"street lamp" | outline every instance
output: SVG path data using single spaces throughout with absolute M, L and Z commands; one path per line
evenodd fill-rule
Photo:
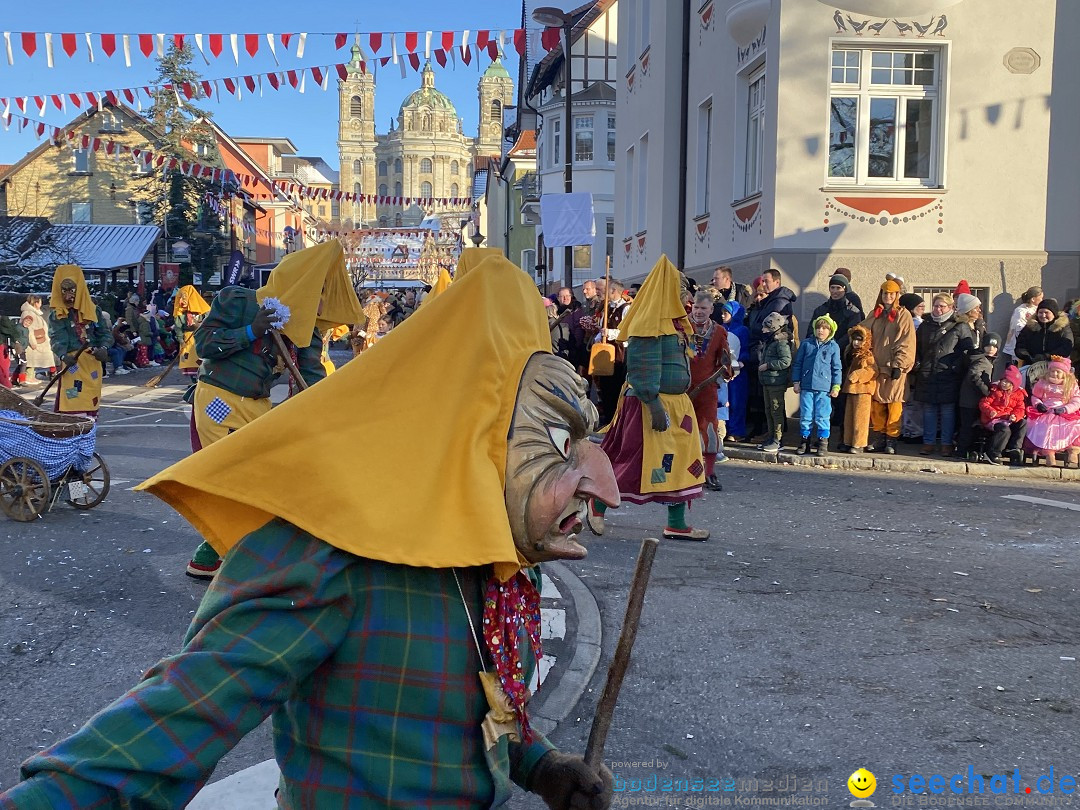
M 571 52 L 571 31 L 574 17 L 555 7 L 545 6 L 534 9 L 531 16 L 535 22 L 548 27 L 557 27 L 563 29 L 564 87 L 565 112 L 564 139 L 564 192 L 568 194 L 573 192 L 572 163 L 573 156 L 572 145 Z M 564 286 L 573 287 L 573 248 L 566 245 L 564 256 Z
M 474 247 L 479 248 L 484 241 L 486 237 L 480 232 L 479 228 L 475 228 L 474 231 L 470 237 L 470 239 L 473 243 Z
M 548 286 L 547 273 L 547 265 L 542 262 L 535 264 L 535 276 L 537 279 L 541 279 L 542 287 L 544 294 L 546 295 Z

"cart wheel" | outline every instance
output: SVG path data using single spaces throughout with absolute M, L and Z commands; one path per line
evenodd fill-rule
M 51 490 L 50 483 L 41 465 L 29 458 L 17 457 L 9 460 L 0 467 L 0 505 L 8 517 L 17 521 L 28 522 L 41 515 L 49 506 Z
M 67 480 L 68 494 L 67 500 L 74 508 L 86 510 L 94 507 L 104 500 L 110 490 L 110 473 L 104 461 L 98 454 L 94 452 L 92 465 L 83 473 L 70 473 Z

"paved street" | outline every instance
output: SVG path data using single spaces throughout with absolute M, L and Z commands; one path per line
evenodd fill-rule
M 825 797 L 833 806 L 851 801 L 843 782 L 860 765 L 878 775 L 877 805 L 886 804 L 892 774 L 968 772 L 988 774 L 1020 770 L 1026 785 L 1046 771 L 1075 773 L 1071 739 L 1080 641 L 1077 626 L 1075 511 L 1014 496 L 1080 505 L 1080 486 L 1068 483 L 820 470 L 732 461 L 721 469 L 726 491 L 709 494 L 693 511 L 694 521 L 715 532 L 709 543 L 662 542 L 631 664 L 604 757 L 626 786 L 655 774 L 680 779 L 734 779 L 724 797 L 791 797 L 792 779 L 813 780 L 811 790 L 793 795 Z M 187 418 L 178 383 L 147 395 L 134 384 L 104 410 L 99 449 L 113 473 L 113 491 L 98 508 L 82 514 L 63 504 L 35 524 L 0 523 L 8 552 L 0 563 L 0 675 L 8 687 L 0 697 L 0 788 L 13 784 L 20 760 L 75 728 L 177 646 L 205 586 L 183 576 L 183 565 L 197 541 L 193 530 L 154 498 L 133 493 L 129 487 L 187 453 Z M 564 748 L 583 751 L 593 711 L 615 645 L 640 538 L 660 531 L 661 507 L 625 507 L 609 513 L 609 533 L 590 539 L 590 558 L 570 567 L 598 600 L 603 627 L 603 657 L 583 699 L 551 736 Z M 222 760 L 215 781 L 266 760 L 271 754 L 265 725 Z M 560 686 L 559 661 L 571 654 L 577 630 L 577 612 L 566 609 L 564 639 L 548 646 L 557 659 L 545 690 Z M 667 790 L 675 807 L 719 795 Z M 559 629 L 556 614 L 548 612 L 549 636 Z M 541 807 L 533 798 L 520 798 L 514 807 Z

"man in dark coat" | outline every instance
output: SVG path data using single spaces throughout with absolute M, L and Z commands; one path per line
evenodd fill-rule
M 749 362 L 745 370 L 749 375 L 748 385 L 751 393 L 747 413 L 751 435 L 761 435 L 764 431 L 764 406 L 755 395 L 760 389 L 757 368 L 761 361 L 761 352 L 769 337 L 762 329 L 763 321 L 771 314 L 775 312 L 787 319 L 787 328 L 790 332 L 793 303 L 797 300 L 797 296 L 789 288 L 782 286 L 780 270 L 768 269 L 762 275 L 762 285 L 766 291 L 766 295 L 751 312 L 747 325 L 749 330 Z
M 1034 316 L 1016 337 L 1015 355 L 1025 366 L 1040 361 L 1047 361 L 1053 356 L 1070 357 L 1073 347 L 1073 336 L 1066 312 L 1060 310 L 1058 303 L 1054 298 L 1044 298 L 1039 304 Z
M 723 325 L 722 312 L 726 303 L 730 301 L 736 301 L 746 310 L 749 306 L 753 299 L 753 293 L 749 286 L 742 284 L 738 284 L 733 281 L 732 270 L 729 266 L 720 266 L 713 272 L 712 284 L 718 291 L 719 297 L 714 306 L 712 318 L 716 323 Z
M 819 318 L 827 314 L 837 325 L 835 341 L 842 355 L 848 344 L 848 330 L 862 321 L 863 316 L 859 309 L 846 297 L 851 288 L 848 281 L 842 274 L 834 274 L 830 280 L 829 285 L 830 297 L 813 311 L 806 330 L 806 339 L 814 338 L 813 323 Z
M 549 315 L 548 319 L 552 342 L 552 353 L 576 365 L 578 359 L 581 355 L 581 347 L 576 343 L 570 320 L 571 315 L 581 308 L 581 304 L 574 298 L 572 290 L 568 287 L 563 287 L 557 292 L 554 314 Z

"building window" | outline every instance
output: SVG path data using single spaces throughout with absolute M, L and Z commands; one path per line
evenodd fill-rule
M 134 167 L 134 174 L 138 176 L 144 176 L 152 173 L 153 169 L 150 163 L 145 161 L 144 157 L 141 156 L 137 158 L 133 157 Z
M 386 183 L 380 184 L 379 189 L 379 195 L 384 197 L 388 195 L 388 187 Z
M 403 218 L 401 212 L 396 212 L 394 220 L 394 225 L 398 227 L 402 225 Z
M 355 95 L 350 98 L 350 116 L 353 118 L 363 118 L 363 102 L 360 96 Z
M 455 176 L 459 174 L 459 162 L 455 160 L 450 162 L 450 171 L 451 175 L 455 175 Z
M 459 194 L 459 185 L 455 183 L 450 186 L 450 197 L 457 198 Z
M 378 173 L 381 178 L 387 176 L 387 161 L 380 161 L 378 164 Z
M 641 4 L 640 30 L 641 36 L 641 41 L 639 53 L 644 53 L 649 46 L 650 42 L 650 0 L 644 0 Z
M 91 214 L 92 204 L 89 202 L 71 202 L 71 224 L 91 224 L 92 212 Z
M 614 163 L 616 159 L 616 117 L 613 115 L 607 115 L 607 159 L 609 163 Z
M 401 174 L 402 170 L 402 162 L 400 158 L 396 158 L 394 162 L 394 172 L 397 174 Z
M 325 205 L 320 204 L 318 208 L 319 213 L 319 217 L 325 219 L 327 214 L 327 210 Z
M 380 227 L 387 227 L 389 221 L 387 216 L 384 215 L 379 217 L 379 221 Z
M 614 235 L 615 233 L 614 218 L 607 218 L 605 226 L 605 255 L 607 259 L 614 261 L 614 244 L 615 240 Z
M 633 233 L 633 218 L 634 212 L 633 203 L 634 199 L 633 186 L 635 163 L 635 150 L 633 146 L 627 150 L 623 174 L 624 182 L 624 202 L 623 207 L 624 237 L 630 237 Z
M 490 109 L 490 116 L 492 121 L 499 122 L 501 121 L 502 111 L 502 105 L 499 99 L 491 100 Z
M 940 170 L 943 138 L 940 132 L 940 101 L 943 95 L 943 49 L 928 47 L 905 49 L 858 48 L 846 45 L 833 50 L 831 71 L 828 179 L 834 184 L 934 186 L 941 185 Z
M 425 199 L 431 199 L 433 196 L 433 188 L 431 182 L 424 181 L 421 185 L 421 197 Z
M 425 158 L 421 161 L 420 168 L 420 173 L 432 173 L 432 159 Z
M 589 245 L 582 245 L 573 247 L 573 269 L 578 270 L 584 270 L 591 269 L 592 265 L 592 247 Z
M 72 171 L 76 173 L 89 173 L 89 154 L 87 149 L 80 148 L 73 150 L 73 167 Z
M 124 132 L 122 122 L 111 112 L 104 112 L 101 127 L 99 131 L 103 133 L 117 133 Z
M 402 184 L 400 181 L 396 181 L 394 185 L 394 196 L 398 196 L 398 197 L 402 196 Z
M 744 164 L 744 179 L 742 193 L 743 198 L 762 192 L 762 166 L 764 151 L 764 136 L 766 89 L 766 77 L 763 69 L 751 75 L 748 81 L 747 96 L 747 117 Z
M 914 286 L 912 290 L 914 293 L 924 298 L 925 302 L 932 302 L 933 297 L 941 293 L 947 293 L 951 295 L 955 288 L 955 284 L 936 285 Z M 989 312 L 989 305 L 991 300 L 989 287 L 980 287 L 971 285 L 971 294 L 976 296 L 980 302 L 985 316 Z
M 593 161 L 593 116 L 574 116 L 574 140 L 575 162 L 586 161 Z
M 620 19 L 624 14 L 627 19 L 627 29 L 628 33 L 626 42 L 632 52 L 637 39 L 637 0 L 624 0 L 624 3 L 620 4 L 618 10 Z M 650 0 L 645 0 L 646 3 Z
M 647 228 L 648 176 L 648 134 L 645 134 L 639 141 L 637 158 L 638 162 L 638 171 L 637 186 L 635 194 L 637 203 L 636 228 L 637 233 L 644 232 Z
M 354 195 L 358 196 L 361 195 L 361 183 L 354 183 L 353 191 Z
M 538 282 L 542 282 L 542 273 L 537 270 L 536 265 L 536 253 L 535 249 L 526 249 L 521 251 L 520 256 L 520 268 L 528 272 L 530 276 L 535 277 Z
M 195 143 L 195 153 L 197 156 L 204 157 L 208 154 L 208 147 L 206 143 Z
M 561 156 L 561 119 L 556 118 L 552 120 L 552 132 L 553 136 L 552 143 L 552 167 L 559 165 L 562 161 Z
M 696 214 L 700 216 L 709 213 L 710 178 L 712 99 L 698 107 L 697 143 L 696 200 Z
M 362 164 L 360 160 L 353 160 L 353 171 L 354 175 L 360 175 L 362 171 Z

